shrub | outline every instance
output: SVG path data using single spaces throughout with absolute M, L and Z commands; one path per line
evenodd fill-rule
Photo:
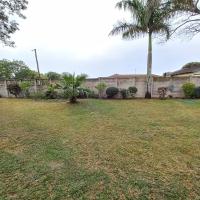
M 102 98 L 103 97 L 103 93 L 107 86 L 106 84 L 102 82 L 103 83 L 99 83 L 95 88 L 98 90 L 99 94 L 99 98 Z
M 82 88 L 78 88 L 78 93 L 77 98 L 83 99 L 88 97 L 88 93 Z
M 172 99 L 173 97 L 173 95 L 168 95 L 168 98 Z
M 200 87 L 196 87 L 198 88 L 195 88 L 194 94 L 195 98 L 200 98 Z
M 36 92 L 32 94 L 31 93 L 30 98 L 37 100 L 35 99 L 45 99 L 46 97 L 45 98 L 45 93 L 41 92 Z
M 128 90 L 124 89 L 121 89 L 120 92 L 123 99 L 126 99 L 128 96 Z
M 69 99 L 69 96 L 67 92 L 62 90 L 59 90 L 58 95 L 57 93 L 57 98 L 60 99 Z
M 59 96 L 57 96 L 57 92 L 55 91 L 53 91 L 47 90 L 45 93 L 45 97 L 48 99 L 55 99 Z
M 68 94 L 65 96 L 68 96 L 70 103 L 77 103 L 77 98 L 79 94 L 78 89 L 79 87 L 80 89 L 81 84 L 86 80 L 87 76 L 88 75 L 83 74 L 79 75 L 76 76 L 75 74 L 71 74 L 67 73 L 68 74 L 64 74 L 63 79 L 60 84 L 60 87 L 64 90 L 65 94 Z
M 130 87 L 129 86 L 128 90 L 131 97 L 135 97 L 136 92 L 137 94 L 138 89 L 134 86 Z
M 12 94 L 16 97 L 18 97 L 20 95 L 21 91 L 21 90 L 20 86 L 16 83 L 12 83 L 13 84 L 9 84 L 7 87 L 8 90 L 10 94 Z
M 116 95 L 118 94 L 119 90 L 118 88 L 114 87 L 109 87 L 108 89 L 107 87 L 106 93 L 108 98 L 112 98 Z
M 158 90 L 159 98 L 163 100 L 163 98 L 164 100 L 167 92 L 167 88 L 165 87 L 162 87 L 158 88 Z
M 91 91 L 88 96 L 88 98 L 93 98 L 98 99 L 99 97 L 100 96 L 96 93 L 94 92 L 96 91 Z
M 29 88 L 30 90 L 31 84 L 32 83 L 24 81 L 20 83 L 20 87 L 22 91 L 23 96 L 25 97 L 29 97 L 30 95 Z
M 184 92 L 185 97 L 188 98 L 193 98 L 194 96 L 195 88 L 195 84 L 191 83 L 186 83 L 184 84 L 183 84 L 182 88 Z
M 78 88 L 78 94 L 77 98 L 83 98 L 81 99 L 88 98 L 92 95 L 89 95 L 94 91 L 92 91 L 88 88 Z
M 58 95 L 57 91 L 54 90 L 57 88 L 57 85 L 50 84 L 48 87 L 47 91 L 45 93 L 45 97 L 48 99 L 55 99 L 59 96 Z

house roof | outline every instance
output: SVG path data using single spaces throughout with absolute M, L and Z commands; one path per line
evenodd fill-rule
M 170 75 L 173 76 L 179 75 L 188 74 L 199 72 L 200 72 L 200 62 L 191 62 L 193 63 L 189 63 L 182 67 L 182 69 L 176 71 L 171 73 Z
M 114 74 L 108 77 L 109 78 L 127 78 L 142 77 L 146 77 L 146 74 Z M 157 75 L 152 74 L 153 77 L 159 77 L 161 76 Z

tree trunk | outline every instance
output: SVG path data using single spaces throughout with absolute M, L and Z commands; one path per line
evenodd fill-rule
M 147 89 L 146 93 L 145 98 L 151 98 L 151 92 L 152 76 L 152 34 L 150 31 L 148 39 L 148 51 L 147 66 Z

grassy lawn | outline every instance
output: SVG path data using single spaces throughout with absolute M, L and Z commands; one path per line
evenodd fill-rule
M 185 199 L 200 200 L 200 101 L 188 100 L 168 100 L 164 101 L 156 100 L 111 101 L 93 100 L 85 100 L 77 105 L 70 105 L 65 102 L 38 101 L 9 99 L 0 99 L 0 200 L 10 199 L 23 200 L 56 199 L 60 200 L 81 199 L 159 199 Z

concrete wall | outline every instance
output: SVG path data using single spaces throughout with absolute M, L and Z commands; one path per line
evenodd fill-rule
M 184 94 L 182 90 L 182 85 L 185 83 L 189 82 L 193 83 L 197 86 L 200 86 L 200 77 L 192 76 L 188 77 L 154 77 L 152 83 L 152 96 L 156 98 L 158 98 L 159 97 L 158 92 L 158 88 L 161 87 L 165 87 L 169 88 L 167 94 L 168 96 L 172 96 L 174 98 L 180 98 L 184 97 Z M 145 97 L 146 87 L 146 77 L 144 76 L 134 76 L 136 77 L 128 78 L 106 78 L 88 79 L 84 86 L 89 88 L 97 92 L 98 91 L 94 88 L 98 83 L 102 82 L 106 83 L 107 87 L 111 87 L 112 86 L 117 87 L 121 89 L 126 89 L 131 86 L 136 86 L 138 90 L 136 97 L 141 98 Z
M 101 82 L 102 82 L 106 83 L 107 87 L 117 87 L 120 89 L 126 89 L 131 86 L 136 86 L 138 90 L 136 97 L 141 98 L 145 97 L 146 87 L 146 77 L 144 76 L 132 76 L 134 77 L 120 78 L 112 78 L 106 77 L 102 78 L 88 79 L 87 80 L 83 85 L 83 87 L 86 87 L 97 92 L 95 86 Z M 159 87 L 165 87 L 169 88 L 167 95 L 169 95 L 175 98 L 180 98 L 184 96 L 182 89 L 182 85 L 187 82 L 189 82 L 193 83 L 197 86 L 200 86 L 200 77 L 192 76 L 188 77 L 154 77 L 152 83 L 152 96 L 156 98 L 158 97 L 158 92 L 157 92 Z M 32 80 L 31 83 L 31 92 L 44 91 L 47 89 L 47 85 L 51 82 L 47 80 Z M 9 94 L 7 90 L 7 84 L 9 84 L 14 81 L 0 81 L 0 95 L 3 97 L 11 97 L 13 96 Z

